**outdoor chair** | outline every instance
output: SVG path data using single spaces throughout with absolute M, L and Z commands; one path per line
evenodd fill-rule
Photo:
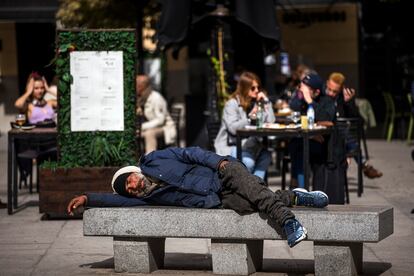
M 17 149 L 18 151 L 17 156 L 20 175 L 19 186 L 20 189 L 23 181 L 27 186 L 27 177 L 29 177 L 29 192 L 32 193 L 33 187 L 33 159 L 36 163 L 36 191 L 39 192 L 39 167 L 42 162 L 46 160 L 57 160 L 57 145 L 55 137 L 50 139 L 43 139 L 28 141 L 18 141 Z
M 386 139 L 389 143 L 391 141 L 393 136 L 394 130 L 394 124 L 396 123 L 405 124 L 404 119 L 408 119 L 411 115 L 411 112 L 401 111 L 396 111 L 394 99 L 391 93 L 387 92 L 383 92 L 383 95 L 385 103 L 386 110 L 385 114 L 384 125 L 383 133 L 386 133 Z M 400 107 L 399 110 L 401 110 Z
M 407 135 L 407 144 L 410 144 L 411 142 L 412 133 L 413 129 L 414 121 L 414 116 L 412 112 L 411 111 L 409 118 L 410 118 L 409 123 Z M 413 101 L 412 96 L 411 94 L 407 94 L 407 99 L 409 104 L 412 109 L 413 107 Z
M 354 118 L 337 118 L 336 127 L 338 128 L 340 135 L 345 135 L 345 144 L 354 143 L 355 147 L 350 150 L 346 150 L 346 157 L 351 158 L 356 157 L 357 163 L 357 181 L 358 189 L 357 191 L 359 198 L 363 192 L 363 174 L 362 154 L 361 143 L 363 139 L 363 134 L 362 136 L 363 128 L 363 123 L 361 118 L 356 117 Z M 346 202 L 349 203 L 349 194 L 348 181 L 346 176 L 345 183 L 345 190 Z
M 288 146 L 288 140 L 272 139 L 268 139 L 268 148 L 272 149 L 276 154 L 275 166 L 276 172 L 280 172 L 281 180 L 281 189 L 284 190 L 286 189 L 286 174 L 289 170 L 290 156 L 289 157 Z
M 207 120 L 206 126 L 208 138 L 208 150 L 215 152 L 214 142 L 220 129 L 221 123 L 221 121 L 211 121 Z

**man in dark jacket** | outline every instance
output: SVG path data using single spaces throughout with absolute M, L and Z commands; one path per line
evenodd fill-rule
M 359 110 L 355 102 L 355 90 L 351 88 L 347 88 L 345 85 L 345 77 L 342 73 L 336 72 L 332 72 L 329 77 L 324 88 L 324 94 L 330 97 L 334 100 L 336 109 L 336 117 L 355 118 L 357 117 L 360 118 Z M 355 155 L 355 161 L 362 164 L 363 170 L 364 175 L 371 179 L 380 177 L 384 174 L 368 163 L 364 156 L 362 156 L 361 160 L 357 160 Z M 347 152 L 351 152 L 355 150 L 357 146 L 357 141 L 348 139 L 346 139 L 346 148 Z
M 306 237 L 306 229 L 296 220 L 294 215 L 287 206 L 298 206 L 325 207 L 328 203 L 328 197 L 322 192 L 315 191 L 311 192 L 301 189 L 290 191 L 280 191 L 272 192 L 265 184 L 262 179 L 249 173 L 244 165 L 230 156 L 221 156 L 197 147 L 188 148 L 169 148 L 164 150 L 154 151 L 142 157 L 140 161 L 140 167 L 130 166 L 122 168 L 116 172 L 112 180 L 112 188 L 116 194 L 105 194 L 89 193 L 72 199 L 67 208 L 68 214 L 73 214 L 74 209 L 80 206 L 97 207 L 112 207 L 146 205 L 166 205 L 205 208 L 225 208 L 232 209 L 241 214 L 256 212 L 261 212 L 276 220 L 280 226 L 284 228 L 289 246 L 292 247 Z
M 303 78 L 298 88 L 294 93 L 289 103 L 290 108 L 294 111 L 298 111 L 305 116 L 309 105 L 312 105 L 315 113 L 315 122 L 325 122 L 325 124 L 333 122 L 335 117 L 335 107 L 333 99 L 322 93 L 323 82 L 320 76 L 315 73 L 310 73 Z M 296 138 L 289 141 L 289 150 L 291 157 L 291 188 L 295 188 L 297 187 L 304 188 L 305 183 L 303 163 L 303 144 L 301 139 Z M 313 137 L 309 144 L 310 158 L 311 163 L 324 163 L 327 159 L 327 141 L 321 136 Z

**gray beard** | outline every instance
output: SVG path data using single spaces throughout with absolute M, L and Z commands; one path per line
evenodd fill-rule
M 148 187 L 150 187 L 152 183 L 147 176 L 143 175 L 141 176 L 143 176 L 144 184 L 144 191 L 146 191 Z

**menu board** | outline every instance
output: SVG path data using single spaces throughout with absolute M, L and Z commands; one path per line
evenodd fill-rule
M 71 131 L 124 131 L 123 72 L 123 56 L 122 51 L 75 51 L 70 53 L 70 73 L 73 79 L 71 86 Z

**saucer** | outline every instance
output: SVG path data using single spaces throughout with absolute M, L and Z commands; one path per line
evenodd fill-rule
M 21 126 L 21 129 L 24 130 L 30 130 L 35 128 L 37 126 L 33 125 L 25 125 Z
M 10 122 L 11 127 L 15 129 L 30 130 L 36 127 L 36 125 L 26 123 L 21 126 L 20 126 L 14 122 Z
M 18 125 L 14 122 L 10 122 L 11 127 L 16 129 L 20 129 L 20 126 Z

